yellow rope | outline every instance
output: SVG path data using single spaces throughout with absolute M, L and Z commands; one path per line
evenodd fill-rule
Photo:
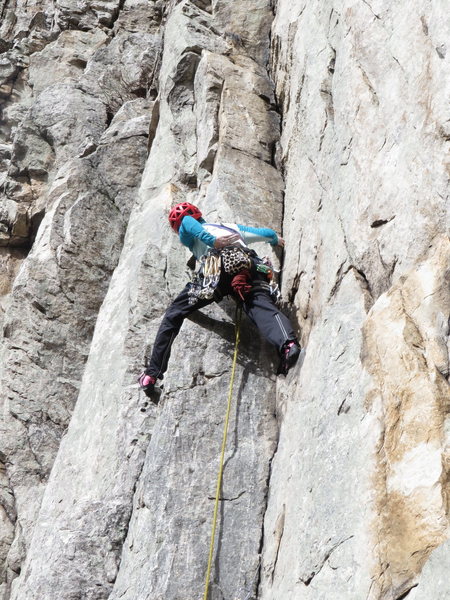
M 219 499 L 223 473 L 224 461 L 228 429 L 229 419 L 231 408 L 232 396 L 235 372 L 237 360 L 239 340 L 240 340 L 240 323 L 242 312 L 242 308 L 238 307 L 236 311 L 235 344 L 232 368 L 228 396 L 228 401 L 224 427 L 221 453 L 219 470 L 217 482 L 214 510 L 208 563 L 203 600 L 207 600 L 214 552 L 214 545 L 216 528 L 218 511 Z

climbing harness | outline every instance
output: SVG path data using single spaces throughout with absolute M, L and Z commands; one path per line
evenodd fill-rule
M 231 409 L 232 398 L 235 370 L 237 362 L 238 349 L 240 338 L 240 325 L 242 313 L 242 308 L 239 304 L 236 309 L 235 340 L 235 344 L 228 395 L 227 407 L 225 419 L 220 460 L 217 482 L 212 527 L 208 563 L 206 575 L 204 595 L 202 600 L 208 600 L 208 595 L 214 550 L 215 535 L 216 529 L 220 493 L 222 481 L 226 446 L 229 420 Z
M 220 301 L 222 294 L 218 286 L 222 270 L 231 277 L 230 286 L 237 297 L 244 301 L 248 294 L 253 291 L 262 290 L 270 294 L 275 304 L 279 304 L 281 299 L 279 287 L 273 278 L 274 270 L 273 265 L 268 257 L 259 258 L 253 250 L 241 247 L 228 246 L 220 250 L 210 248 L 206 255 L 202 257 L 200 267 L 193 277 L 188 291 L 189 299 L 189 304 L 194 305 L 198 300 L 215 298 Z M 255 271 L 260 277 L 252 275 Z
M 206 255 L 201 258 L 201 264 L 199 269 L 195 274 L 189 290 L 189 302 L 191 305 L 202 299 L 212 299 L 218 287 L 222 268 L 227 275 L 234 276 L 244 271 L 252 269 L 252 257 L 257 256 L 252 250 L 231 246 L 227 246 L 222 249 L 209 249 Z M 242 295 L 238 295 L 243 299 Z

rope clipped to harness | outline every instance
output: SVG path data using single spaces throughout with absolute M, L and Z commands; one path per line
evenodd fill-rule
M 195 274 L 188 290 L 189 304 L 194 305 L 200 300 L 212 300 L 219 291 L 219 297 L 223 296 L 223 291 L 218 289 L 222 271 L 229 279 L 229 285 L 236 298 L 244 302 L 250 293 L 259 289 L 269 292 L 277 304 L 280 297 L 278 286 L 273 280 L 273 265 L 268 257 L 259 258 L 253 250 L 237 246 L 227 246 L 219 250 L 212 248 L 200 259 L 201 263 L 200 268 Z M 224 293 L 229 293 L 226 289 Z
M 236 274 L 233 278 L 231 282 L 231 287 L 236 295 L 244 302 L 246 298 L 252 289 L 252 281 L 251 274 L 249 269 L 244 269 L 244 270 Z
M 214 546 L 218 511 L 219 501 L 223 475 L 224 461 L 228 431 L 229 419 L 231 410 L 233 387 L 238 353 L 238 349 L 240 338 L 240 327 L 242 312 L 242 306 L 237 306 L 236 311 L 235 338 L 235 343 L 232 367 L 228 395 L 227 407 L 225 419 L 220 459 L 216 490 L 211 536 L 208 562 L 203 600 L 208 600 L 208 595 L 211 572 L 214 553 Z

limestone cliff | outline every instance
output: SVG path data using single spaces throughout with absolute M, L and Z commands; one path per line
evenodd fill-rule
M 0 322 L 3 330 L 0 351 L 0 598 L 6 600 L 199 600 L 203 594 L 217 468 L 234 339 L 234 306 L 229 300 L 205 309 L 186 322 L 174 347 L 160 406 L 149 405 L 135 384 L 165 308 L 188 279 L 187 255 L 168 226 L 167 210 L 183 199 L 196 203 L 210 219 L 273 227 L 287 239 L 280 278 L 284 310 L 293 319 L 305 351 L 286 379 L 275 377 L 277 355 L 246 320 L 243 325 L 210 598 L 223 600 L 449 600 L 450 393 L 449 389 L 450 261 L 448 191 L 449 95 L 448 10 L 444 0 L 393 3 L 327 0 L 55 0 L 2 0 L 0 7 Z

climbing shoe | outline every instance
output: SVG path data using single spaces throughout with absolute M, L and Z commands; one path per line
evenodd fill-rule
M 279 375 L 286 375 L 290 369 L 297 361 L 300 355 L 301 350 L 300 346 L 296 340 L 288 340 L 283 346 L 281 352 L 281 357 L 280 362 L 277 373 Z
M 139 376 L 138 380 L 140 388 L 142 389 L 147 397 L 151 399 L 154 404 L 158 404 L 161 393 L 161 389 L 155 387 L 156 382 L 156 378 L 144 372 Z

